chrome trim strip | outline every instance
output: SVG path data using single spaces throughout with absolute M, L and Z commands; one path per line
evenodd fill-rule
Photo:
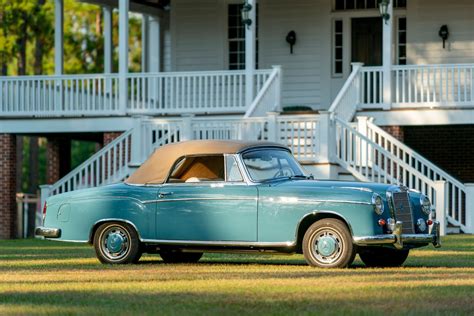
M 142 201 L 143 204 L 157 203 L 166 202 L 187 201 L 190 201 L 207 200 L 205 201 L 214 200 L 257 200 L 257 198 L 252 198 L 234 197 L 230 197 L 228 198 L 182 198 L 168 199 L 162 198 L 164 199 L 150 200 Z
M 60 238 L 61 234 L 61 229 L 57 228 L 38 227 L 35 230 L 35 235 L 40 236 L 42 236 L 46 238 Z
M 369 205 L 373 205 L 369 202 L 358 201 L 340 200 L 327 200 L 309 199 L 298 199 L 298 202 L 307 203 L 317 203 L 326 202 L 333 203 L 331 202 L 338 203 L 352 204 Z
M 277 248 L 282 247 L 293 247 L 297 244 L 291 241 L 283 242 L 254 242 L 232 241 L 202 241 L 180 240 L 166 240 L 146 239 L 140 240 L 145 243 L 162 244 L 170 245 L 187 246 L 217 246 L 240 247 L 273 247 Z

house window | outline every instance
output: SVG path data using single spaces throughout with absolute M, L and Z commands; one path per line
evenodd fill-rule
M 374 9 L 378 8 L 378 4 L 379 0 L 335 0 L 333 5 L 334 11 L 353 10 L 357 10 Z M 406 8 L 406 0 L 393 0 L 393 8 Z
M 229 69 L 234 70 L 245 69 L 245 27 L 242 22 L 241 10 L 244 4 L 228 4 L 228 35 L 229 65 Z M 256 14 L 257 18 L 256 25 L 256 67 L 258 70 L 258 4 L 256 10 Z
M 398 43 L 397 54 L 398 64 L 401 65 L 406 65 L 407 63 L 406 47 L 407 45 L 407 28 L 406 17 L 399 17 L 398 20 L 397 39 Z
M 333 75 L 338 76 L 342 75 L 343 71 L 343 20 L 335 20 L 333 30 L 334 35 L 333 36 Z

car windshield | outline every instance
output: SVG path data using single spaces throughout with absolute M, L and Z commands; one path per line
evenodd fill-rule
M 258 150 L 245 153 L 242 156 L 245 165 L 252 180 L 256 182 L 261 182 L 284 178 L 305 179 L 307 178 L 302 168 L 290 152 L 283 150 Z

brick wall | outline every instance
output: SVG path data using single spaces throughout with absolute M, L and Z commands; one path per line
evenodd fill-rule
M 444 170 L 465 183 L 474 182 L 474 125 L 442 125 L 438 126 L 405 126 L 402 128 L 404 136 L 404 143 L 424 156 Z
M 47 148 L 46 153 L 47 159 L 46 174 L 46 178 L 47 184 L 53 184 L 60 179 L 60 143 L 57 139 L 53 138 L 48 138 L 47 143 Z
M 15 237 L 16 219 L 16 143 L 16 139 L 15 135 L 9 134 L 0 134 L 0 194 L 2 197 L 2 203 L 0 203 L 0 239 L 6 239 Z
M 103 135 L 103 146 L 105 146 L 107 145 L 117 138 L 123 133 L 121 132 L 104 132 Z
M 398 140 L 403 142 L 404 140 L 404 127 L 402 126 L 381 126 L 381 128 L 390 134 Z

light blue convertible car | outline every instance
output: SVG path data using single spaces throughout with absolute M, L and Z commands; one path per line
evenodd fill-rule
M 213 141 L 190 141 L 162 146 L 124 183 L 76 191 L 51 197 L 46 201 L 44 227 L 37 228 L 36 234 L 49 239 L 89 243 L 94 246 L 98 259 L 103 263 L 120 264 L 137 262 L 143 253 L 158 253 L 165 262 L 197 262 L 204 252 L 256 252 L 303 253 L 308 265 L 329 268 L 350 266 L 357 252 L 366 266 L 398 266 L 404 263 L 411 249 L 431 244 L 440 247 L 439 223 L 430 220 L 431 202 L 426 196 L 401 186 L 354 182 L 318 181 L 307 175 L 288 149 L 278 144 L 265 142 Z

